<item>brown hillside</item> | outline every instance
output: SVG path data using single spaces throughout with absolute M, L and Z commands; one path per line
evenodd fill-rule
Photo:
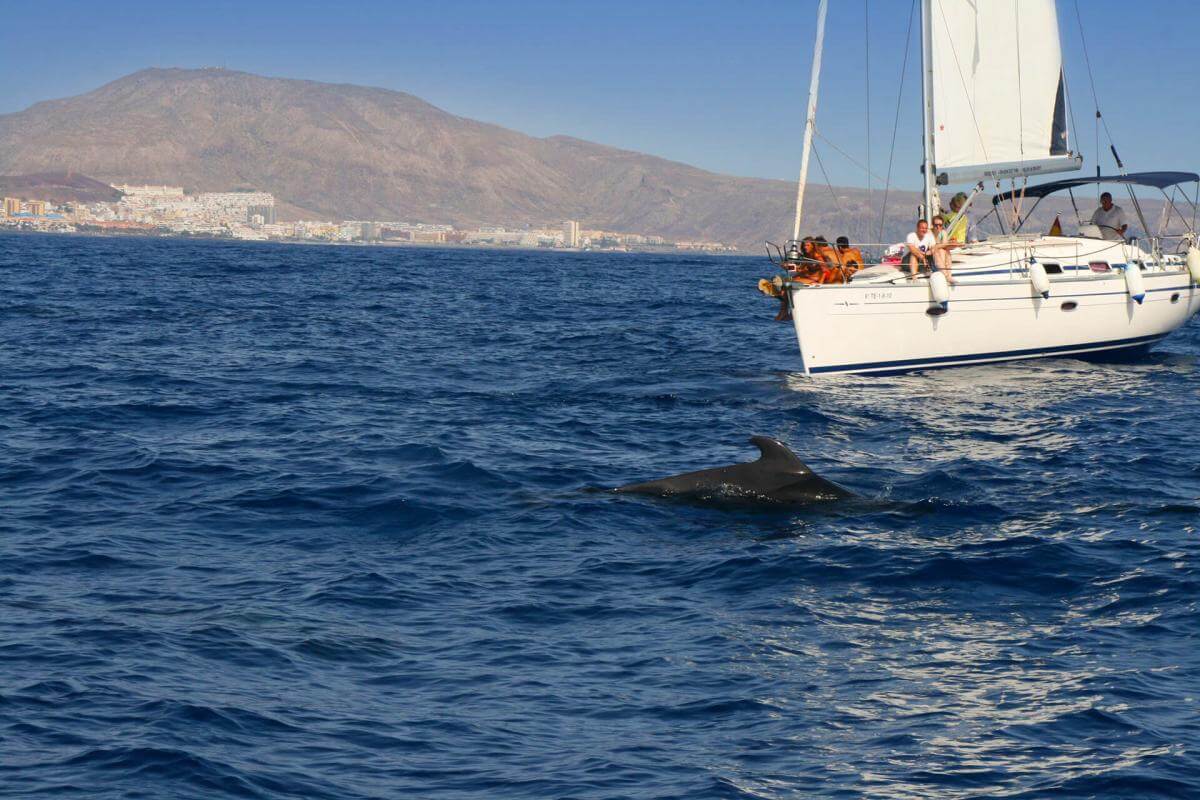
M 730 242 L 752 249 L 787 236 L 794 190 L 788 182 L 723 176 L 675 162 L 561 136 L 542 139 L 449 114 L 413 96 L 390 90 L 272 78 L 225 70 L 150 69 L 135 73 L 81 96 L 40 103 L 16 114 L 0 115 L 0 172 L 29 173 L 70 170 L 111 182 L 169 183 L 206 191 L 252 186 L 275 193 L 285 211 L 321 218 L 372 218 L 454 223 L 542 224 L 572 217 L 586 226 Z M 826 187 L 814 187 L 809 198 L 811 232 L 866 237 L 865 191 L 837 189 L 845 217 L 840 217 Z M 915 202 L 906 192 L 892 207 L 905 215 Z M 838 218 L 857 221 L 861 229 L 839 230 Z
M 109 185 L 86 176 L 75 173 L 40 173 L 27 175 L 0 175 L 0 194 L 26 199 L 43 200 L 55 203 L 78 202 L 86 203 L 101 202 L 112 202 L 120 199 L 121 193 Z

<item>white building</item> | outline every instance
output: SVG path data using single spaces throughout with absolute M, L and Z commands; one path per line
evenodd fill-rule
M 275 201 L 271 194 L 264 192 L 218 192 L 186 194 L 181 187 L 165 186 L 140 186 L 125 185 L 116 187 L 125 193 L 115 207 L 118 218 L 149 224 L 193 223 L 208 226 L 233 226 L 247 223 L 250 209 L 255 209 L 262 218 L 260 224 L 267 222 L 267 212 L 273 216 Z
M 580 227 L 577 221 L 570 220 L 563 223 L 563 239 L 564 247 L 571 248 L 578 248 L 580 245 Z
M 128 198 L 134 198 L 147 201 L 180 198 L 184 196 L 184 187 L 160 185 L 139 185 L 117 184 L 113 188 L 119 190 Z

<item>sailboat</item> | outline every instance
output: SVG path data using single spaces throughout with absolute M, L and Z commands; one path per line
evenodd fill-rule
M 953 283 L 939 270 L 912 276 L 904 263 L 868 266 L 842 282 L 816 284 L 791 278 L 785 286 L 805 375 L 889 373 L 1045 357 L 1124 354 L 1147 350 L 1200 312 L 1200 258 L 1195 227 L 1197 202 L 1191 202 L 1191 218 L 1176 212 L 1187 230 L 1172 238 L 1162 223 L 1152 236 L 1135 189 L 1157 188 L 1174 207 L 1177 187 L 1200 184 L 1200 175 L 1190 172 L 1126 173 L 1113 147 L 1120 173 L 1029 184 L 1031 178 L 1081 170 L 1083 157 L 1070 149 L 1060 35 L 1055 0 L 921 0 L 923 127 L 923 216 L 941 208 L 939 194 L 945 186 L 975 184 L 963 212 L 991 185 L 1001 234 L 951 250 Z M 1129 239 L 1085 222 L 1081 215 L 1076 235 L 1030 233 L 1022 228 L 1032 212 L 1020 214 L 1026 204 L 1063 191 L 1078 209 L 1075 190 L 1102 184 L 1127 189 L 1145 238 Z M 816 112 L 827 0 L 820 1 L 793 238 L 780 251 L 782 265 L 795 277 L 805 259 L 800 238 L 804 197 Z M 1000 208 L 1016 207 L 1006 227 Z

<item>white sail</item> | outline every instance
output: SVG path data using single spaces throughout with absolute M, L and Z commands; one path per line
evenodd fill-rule
M 928 0 L 931 67 L 933 161 L 939 183 L 958 183 L 1078 170 L 1082 159 L 1069 151 L 1067 135 L 1065 91 L 1055 0 Z

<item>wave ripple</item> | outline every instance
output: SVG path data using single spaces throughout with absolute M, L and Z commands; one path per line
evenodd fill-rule
M 803 379 L 789 332 L 752 288 L 761 260 L 359 248 L 5 236 L 0 461 L 0 796 L 374 798 L 1200 797 L 1198 573 L 1200 334 L 1194 324 L 1134 365 L 1057 360 L 890 378 Z M 583 491 L 751 457 L 749 434 L 780 436 L 823 473 L 877 501 L 815 511 L 699 508 Z

